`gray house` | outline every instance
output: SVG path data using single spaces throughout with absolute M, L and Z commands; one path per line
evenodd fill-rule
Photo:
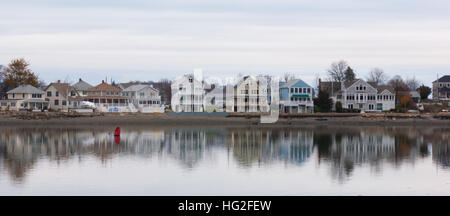
M 74 87 L 77 91 L 80 97 L 81 96 L 87 96 L 88 89 L 92 88 L 93 86 L 88 83 L 84 81 L 83 81 L 80 77 L 79 82 L 78 82 L 75 84 L 71 86 Z
M 327 91 L 332 99 L 335 105 L 337 101 L 341 102 L 343 108 L 352 109 L 358 109 L 362 111 L 388 111 L 395 108 L 395 94 L 394 89 L 390 86 L 381 85 L 379 86 L 372 82 L 366 82 L 361 79 L 357 79 L 349 82 L 321 82 L 319 79 L 319 88 L 323 91 Z M 335 107 L 333 105 L 333 110 Z

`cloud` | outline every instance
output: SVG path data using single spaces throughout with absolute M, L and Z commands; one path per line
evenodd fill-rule
M 382 67 L 388 72 L 407 76 L 413 71 L 426 82 L 431 82 L 435 77 L 435 70 L 450 70 L 450 21 L 446 14 L 450 7 L 448 1 L 435 1 L 431 4 L 420 1 L 307 1 L 198 1 L 127 1 L 126 5 L 118 1 L 96 1 L 92 3 L 81 3 L 77 1 L 46 1 L 40 2 L 39 6 L 33 6 L 25 0 L 6 4 L 0 16 L 0 63 L 5 64 L 13 57 L 25 57 L 31 60 L 33 68 L 45 79 L 54 80 L 69 76 L 90 76 L 93 83 L 107 76 L 123 81 L 143 79 L 148 80 L 166 77 L 173 78 L 196 67 L 203 67 L 206 73 L 221 75 L 233 75 L 239 73 L 257 74 L 261 73 L 278 74 L 293 72 L 309 78 L 311 84 L 317 72 L 324 76 L 326 69 L 332 61 L 346 59 L 362 78 L 373 67 Z

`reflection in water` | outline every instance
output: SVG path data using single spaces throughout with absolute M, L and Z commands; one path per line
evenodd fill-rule
M 336 128 L 321 127 L 317 128 L 247 128 L 243 129 L 223 128 L 205 128 L 138 129 L 134 130 L 123 128 L 120 137 L 116 137 L 104 129 L 89 130 L 75 129 L 1 129 L 0 134 L 0 173 L 8 173 L 15 182 L 23 181 L 28 170 L 32 169 L 35 163 L 40 160 L 49 160 L 53 163 L 61 163 L 75 157 L 81 161 L 87 156 L 95 156 L 99 161 L 104 162 L 114 157 L 125 156 L 144 158 L 173 159 L 189 170 L 197 167 L 199 163 L 203 161 L 214 160 L 218 152 L 226 152 L 228 160 L 235 160 L 239 167 L 245 169 L 268 166 L 279 163 L 297 166 L 301 166 L 308 161 L 316 162 L 321 166 L 327 166 L 333 179 L 344 182 L 349 178 L 357 167 L 364 166 L 369 166 L 374 173 L 381 173 L 384 165 L 400 166 L 404 163 L 413 164 L 422 159 L 431 157 L 434 162 L 441 168 L 446 169 L 450 168 L 450 143 L 449 138 L 450 130 L 446 128 L 372 127 L 360 128 Z

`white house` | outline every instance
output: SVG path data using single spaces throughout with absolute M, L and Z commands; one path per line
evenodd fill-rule
M 172 96 L 171 105 L 173 112 L 204 112 L 204 105 L 203 101 L 205 94 L 205 87 L 207 87 L 206 83 L 202 80 L 199 80 L 191 74 L 187 75 L 181 77 L 174 81 L 171 85 Z
M 226 87 L 222 86 L 217 86 L 213 85 L 212 84 L 211 89 L 206 89 L 205 99 L 205 103 L 204 107 L 206 112 L 225 112 L 226 110 Z
M 149 85 L 139 84 L 135 84 L 137 85 L 132 85 L 122 90 L 122 96 L 127 97 L 132 104 L 136 107 L 138 111 L 143 112 L 156 112 L 160 113 L 164 112 L 164 108 L 161 104 L 161 98 L 158 90 Z

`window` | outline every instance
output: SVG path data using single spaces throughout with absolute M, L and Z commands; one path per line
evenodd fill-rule
M 7 103 L 5 102 L 1 102 L 1 106 L 7 106 Z
M 13 92 L 12 97 L 15 98 L 15 94 Z
M 25 98 L 25 94 L 23 92 L 22 97 L 23 98 Z
M 56 90 L 55 96 L 58 97 L 59 96 L 59 92 L 57 91 Z
M 144 92 L 140 92 L 140 96 L 141 98 L 145 96 L 145 93 Z
M 59 105 L 59 100 L 55 100 L 54 103 L 54 105 Z
M 51 91 L 47 91 L 47 97 L 51 97 L 52 96 L 52 92 Z
M 15 107 L 16 105 L 16 103 L 15 102 L 11 102 L 11 107 Z
M 298 88 L 295 88 L 295 93 L 298 93 Z
M 65 106 L 66 104 L 66 100 L 62 100 L 62 105 Z
M 309 88 L 307 88 L 307 93 L 311 93 L 311 89 Z
M 294 88 L 289 89 L 292 90 L 289 92 L 294 93 Z

